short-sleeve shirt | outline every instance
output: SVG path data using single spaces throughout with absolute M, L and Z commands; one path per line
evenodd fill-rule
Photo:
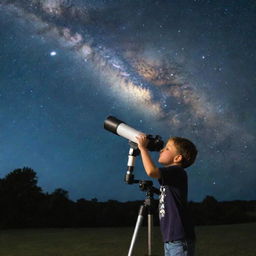
M 177 240 L 188 239 L 194 239 L 195 237 L 194 228 L 190 216 L 188 212 L 187 201 L 187 192 L 188 188 L 187 175 L 186 171 L 182 168 L 178 166 L 169 166 L 171 167 L 159 168 L 161 174 L 161 178 L 159 179 L 160 187 L 159 210 L 160 226 L 164 242 L 169 242 Z

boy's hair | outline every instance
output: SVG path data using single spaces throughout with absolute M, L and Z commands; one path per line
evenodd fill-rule
M 196 146 L 189 140 L 185 138 L 179 137 L 172 137 L 167 141 L 173 141 L 178 151 L 182 156 L 181 166 L 184 168 L 186 168 L 192 165 L 196 159 L 197 153 L 198 152 Z

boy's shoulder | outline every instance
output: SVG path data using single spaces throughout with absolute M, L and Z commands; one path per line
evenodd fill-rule
M 158 168 L 166 171 L 170 170 L 168 171 L 184 171 L 186 170 L 182 167 L 177 165 L 172 165 L 170 166 L 162 167 Z
M 187 174 L 183 167 L 177 166 L 169 166 L 167 167 L 159 168 L 160 172 L 160 177 L 159 181 L 160 185 L 167 185 L 176 187 L 178 185 L 180 186 L 181 184 L 186 185 L 187 183 Z
M 173 166 L 170 166 L 159 168 L 159 170 L 162 176 L 165 176 L 165 174 L 169 176 L 171 175 L 172 176 L 187 176 L 187 174 L 184 168 L 180 166 L 175 165 L 171 165 Z

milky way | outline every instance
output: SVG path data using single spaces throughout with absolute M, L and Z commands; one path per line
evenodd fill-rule
M 205 19 L 212 27 L 212 33 L 199 41 L 198 30 L 201 34 L 204 28 L 194 29 L 201 22 L 191 14 L 197 10 L 199 14 L 204 12 L 206 7 L 202 6 L 196 1 L 188 6 L 178 3 L 161 3 L 150 1 L 147 7 L 141 2 L 136 4 L 128 1 L 114 2 L 68 1 L 59 0 L 53 1 L 0 1 L 0 6 L 3 11 L 15 17 L 17 23 L 23 23 L 32 29 L 37 37 L 44 41 L 54 41 L 63 49 L 71 54 L 73 58 L 81 61 L 80 67 L 91 68 L 98 76 L 102 84 L 96 86 L 95 90 L 100 89 L 102 95 L 115 99 L 115 105 L 109 106 L 109 112 L 119 113 L 117 109 L 124 105 L 121 118 L 125 118 L 130 111 L 138 113 L 139 119 L 151 124 L 149 130 L 168 136 L 175 134 L 191 138 L 198 146 L 200 154 L 192 179 L 192 187 L 201 179 L 201 192 L 193 188 L 194 198 L 202 197 L 206 193 L 214 193 L 221 199 L 226 199 L 239 197 L 252 198 L 253 191 L 241 191 L 243 184 L 237 185 L 239 177 L 243 176 L 246 184 L 254 185 L 250 180 L 254 156 L 247 153 L 254 147 L 255 135 L 250 124 L 244 125 L 240 114 L 233 113 L 237 109 L 231 97 L 237 98 L 237 85 L 229 85 L 236 80 L 233 74 L 229 80 L 229 69 L 232 65 L 232 61 L 217 52 L 218 46 L 212 46 L 210 39 L 216 28 L 213 24 L 214 16 L 206 15 Z M 229 9 L 216 3 L 215 9 L 216 15 L 228 15 Z M 221 38 L 222 49 L 225 49 L 225 37 L 217 34 L 216 45 Z M 233 186 L 232 191 L 224 194 L 225 183 Z M 171 15 L 175 16 L 178 21 L 176 27 L 172 23 Z M 53 57 L 58 57 L 58 52 L 52 50 L 49 54 Z M 192 19 L 191 24 L 183 19 L 186 15 Z M 207 191 L 208 183 L 216 185 Z M 232 15 L 236 14 L 236 7 L 233 3 L 234 9 Z M 248 96 L 241 95 L 241 100 Z M 232 172 L 236 173 L 232 179 Z M 202 44 L 197 44 L 196 39 Z M 225 24 L 220 22 L 219 26 Z M 220 29 L 219 34 L 224 30 Z M 175 7 L 176 11 L 171 9 Z

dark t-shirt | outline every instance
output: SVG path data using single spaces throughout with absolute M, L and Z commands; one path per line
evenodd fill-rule
M 194 239 L 195 237 L 194 228 L 191 221 L 187 206 L 187 176 L 186 171 L 182 168 L 178 166 L 169 166 L 171 167 L 159 168 L 161 174 L 161 178 L 159 179 L 161 195 L 159 201 L 159 211 L 160 225 L 164 243 L 167 242 L 184 239 Z

